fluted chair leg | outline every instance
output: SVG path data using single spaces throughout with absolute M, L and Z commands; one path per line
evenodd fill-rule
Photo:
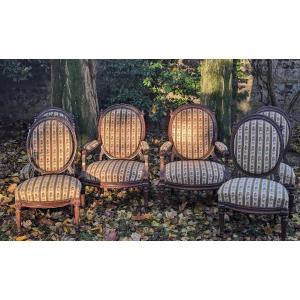
M 21 230 L 21 205 L 18 203 L 15 204 L 16 212 L 16 223 L 18 232 L 22 231 Z
M 77 227 L 79 224 L 80 208 L 80 199 L 76 199 L 74 202 L 74 222 Z

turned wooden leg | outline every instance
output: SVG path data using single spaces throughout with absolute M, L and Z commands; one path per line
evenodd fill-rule
M 282 241 L 286 240 L 287 225 L 288 223 L 288 215 L 284 214 L 282 214 L 281 217 L 281 239 Z
M 80 199 L 80 203 L 81 207 L 85 207 L 85 186 L 82 185 Z
M 224 232 L 224 215 L 225 211 L 224 207 L 219 205 L 218 207 L 219 213 L 219 228 L 220 232 L 219 232 L 221 237 L 223 238 Z
M 74 221 L 75 225 L 79 225 L 79 221 L 80 209 L 80 199 L 76 199 L 74 202 Z
M 144 198 L 144 204 L 146 208 L 148 208 L 149 192 L 149 187 L 148 185 L 143 188 Z
M 20 232 L 21 228 L 21 205 L 20 203 L 16 203 L 15 205 L 16 213 L 16 223 L 18 232 Z

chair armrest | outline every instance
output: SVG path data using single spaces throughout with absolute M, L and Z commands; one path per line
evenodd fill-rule
M 225 155 L 229 154 L 229 152 L 228 147 L 223 143 L 218 141 L 216 142 L 215 143 L 215 148 L 217 151 L 218 152 L 223 155 L 225 156 Z
M 83 150 L 86 150 L 88 154 L 89 153 L 93 151 L 99 146 L 100 146 L 100 144 L 98 140 L 95 140 L 91 141 L 87 143 L 83 146 Z
M 230 154 L 228 148 L 224 143 L 217 141 L 216 143 L 215 141 L 215 146 L 216 152 L 217 152 L 222 155 L 225 159 L 225 163 L 228 163 L 228 161 Z
M 160 148 L 159 155 L 160 153 L 160 181 L 164 181 L 165 173 L 165 156 L 169 155 L 171 154 L 172 146 L 173 146 L 171 142 L 170 141 L 166 141 Z
M 144 174 L 148 174 L 149 170 L 149 155 L 148 157 L 149 150 L 149 146 L 147 142 L 145 141 L 141 141 L 140 150 L 140 155 L 145 164 L 146 169 L 146 173 Z
M 100 144 L 97 140 L 93 140 L 93 141 L 86 143 L 83 147 L 81 152 L 82 170 L 82 171 L 86 171 L 86 157 L 89 153 L 93 151 L 98 147 L 100 146 Z
M 165 141 L 167 142 L 164 142 L 162 146 L 160 148 L 160 155 L 166 156 L 164 155 L 167 155 L 170 151 L 171 153 L 172 146 L 173 146 L 171 142 L 169 141 Z
M 148 155 L 149 151 L 149 145 L 146 141 L 142 141 L 141 144 L 141 151 L 143 155 Z

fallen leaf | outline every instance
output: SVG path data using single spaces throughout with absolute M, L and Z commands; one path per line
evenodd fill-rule
M 22 222 L 23 227 L 27 228 L 27 229 L 31 227 L 32 223 L 31 220 L 27 220 Z
M 134 215 L 130 218 L 134 221 L 138 221 L 149 220 L 153 218 L 153 217 L 152 213 L 147 213 L 143 214 Z
M 17 184 L 15 183 L 12 184 L 11 183 L 7 189 L 8 192 L 10 193 L 14 193 L 15 190 L 17 186 Z
M 141 235 L 135 232 L 131 234 L 131 237 L 133 241 L 140 241 L 141 237 Z
M 118 239 L 118 235 L 116 229 L 106 229 L 105 232 L 104 236 L 104 240 L 109 241 L 116 241 Z
M 21 236 L 17 236 L 16 238 L 16 241 L 24 241 L 28 239 L 29 238 L 25 235 Z
M 56 223 L 50 219 L 46 218 L 47 217 L 43 217 L 39 219 L 38 222 L 41 226 L 42 225 L 52 226 Z

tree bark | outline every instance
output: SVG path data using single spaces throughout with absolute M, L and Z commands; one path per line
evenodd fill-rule
M 92 60 L 88 60 L 83 59 L 79 60 L 53 60 L 51 66 L 51 100 L 53 106 L 60 107 L 71 113 L 75 116 L 77 124 L 77 128 L 80 135 L 80 143 L 83 144 L 88 140 L 96 136 L 97 128 L 97 121 L 99 110 L 96 88 L 96 63 Z
M 201 66 L 201 91 L 207 105 L 214 109 L 216 113 L 216 117 L 218 126 L 218 131 L 219 139 L 229 145 L 231 133 L 231 116 L 232 94 L 232 75 L 233 67 L 232 60 L 205 60 Z
M 276 106 L 278 105 L 275 94 L 274 89 L 273 71 L 272 59 L 267 59 L 267 89 L 271 104 L 274 106 Z

